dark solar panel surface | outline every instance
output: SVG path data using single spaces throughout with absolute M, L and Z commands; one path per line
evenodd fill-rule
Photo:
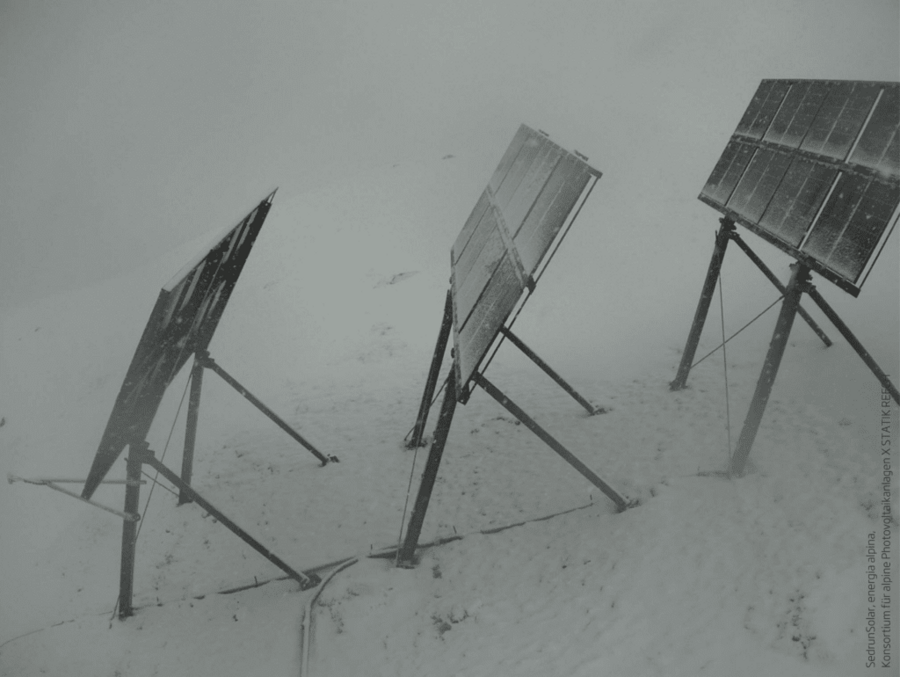
M 699 198 L 768 240 L 856 296 L 867 271 L 896 221 L 897 206 L 900 202 L 900 83 L 836 81 L 763 80 L 759 86 Z
M 270 208 L 274 193 L 264 200 L 237 225 L 231 229 L 194 263 L 185 268 L 161 290 L 138 345 L 104 432 L 82 493 L 88 499 L 106 475 L 127 444 L 144 440 L 149 430 L 167 387 L 193 353 L 208 347 L 232 291 Z

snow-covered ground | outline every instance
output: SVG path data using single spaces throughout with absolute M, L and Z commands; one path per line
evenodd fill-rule
M 720 477 L 727 464 L 726 405 L 721 351 L 695 368 L 686 391 L 669 392 L 712 242 L 684 243 L 681 235 L 650 226 L 625 227 L 602 181 L 517 323 L 517 333 L 608 414 L 591 417 L 511 346 L 504 346 L 489 369 L 490 379 L 612 485 L 641 505 L 617 515 L 608 500 L 481 391 L 457 412 L 421 540 L 463 537 L 427 551 L 412 571 L 365 555 L 397 543 L 414 456 L 402 443 L 413 421 L 439 324 L 449 265 L 448 248 L 493 167 L 462 155 L 380 168 L 306 195 L 280 191 L 210 349 L 215 359 L 323 451 L 341 459 L 325 467 L 210 373 L 204 382 L 195 479 L 198 490 L 292 566 L 307 569 L 355 555 L 361 561 L 334 576 L 315 603 L 310 675 L 489 675 L 847 675 L 865 662 L 866 539 L 880 524 L 880 385 L 842 340 L 827 350 L 799 320 L 744 479 Z M 117 594 L 119 519 L 45 489 L 15 483 L 0 490 L 4 573 L 0 675 L 297 675 L 303 611 L 313 592 L 304 592 L 194 505 L 178 507 L 174 497 L 157 486 L 141 524 L 135 581 L 136 615 L 122 623 L 111 616 Z M 22 476 L 84 476 L 158 287 L 206 242 L 203 237 L 127 277 L 57 295 L 5 315 L 2 340 L 6 351 L 2 471 Z M 896 341 L 896 298 L 896 235 L 858 304 L 870 315 L 855 327 L 888 372 L 898 373 L 897 354 L 882 348 Z M 776 316 L 773 310 L 727 346 L 732 437 L 736 439 Z M 735 330 L 778 294 L 733 251 L 725 266 L 726 332 Z M 183 373 L 171 387 L 149 438 L 158 455 L 168 446 L 166 464 L 179 468 L 184 412 L 174 421 L 187 379 Z M 717 344 L 721 330 L 716 302 L 698 356 Z M 119 507 L 123 489 L 114 485 L 98 490 L 96 500 Z M 787 263 L 764 244 L 753 242 L 784 278 Z M 578 264 L 586 249 L 599 263 L 585 276 Z M 711 241 L 717 215 L 700 205 Z M 501 531 L 495 529 L 558 513 L 564 514 Z M 822 292 L 837 302 L 842 294 L 821 283 Z M 216 592 L 266 582 L 230 595 Z
M 7 3 L 0 7 L 0 118 L 2 126 L 0 288 L 0 476 L 84 478 L 159 288 L 210 240 L 278 185 L 280 190 L 210 348 L 215 360 L 320 449 L 341 459 L 325 467 L 209 371 L 204 380 L 194 477 L 196 489 L 291 566 L 306 570 L 356 556 L 314 599 L 195 505 L 180 506 L 162 486 L 142 488 L 133 618 L 116 620 L 121 522 L 117 517 L 47 489 L 16 482 L 0 486 L 0 676 L 298 675 L 304 627 L 310 631 L 308 675 L 859 675 L 866 665 L 867 539 L 880 529 L 882 396 L 878 382 L 812 303 L 803 304 L 836 342 L 828 349 L 798 318 L 744 478 L 727 480 L 728 438 L 737 439 L 774 325 L 777 306 L 727 345 L 727 391 L 721 350 L 695 368 L 685 391 L 669 392 L 711 253 L 718 215 L 695 199 L 761 78 L 897 79 L 897 0 L 539 2 L 441 3 L 262 3 L 129 4 Z M 396 545 L 427 454 L 402 444 L 416 414 L 448 287 L 449 249 L 520 121 L 587 155 L 604 175 L 516 324 L 516 333 L 606 414 L 592 417 L 510 345 L 504 345 L 487 372 L 491 380 L 606 481 L 641 504 L 618 515 L 598 491 L 482 391 L 457 410 L 421 539 L 446 543 L 425 550 L 413 570 L 366 556 Z M 900 376 L 900 250 L 896 231 L 857 300 L 818 279 L 818 287 L 893 380 Z M 723 267 L 724 331 L 731 335 L 779 295 L 734 246 Z M 170 387 L 148 440 L 170 468 L 180 468 L 187 372 Z M 784 280 L 790 258 L 745 232 L 745 239 Z M 717 346 L 723 330 L 717 295 L 697 356 Z M 104 485 L 94 499 L 121 509 L 122 486 Z M 897 448 L 898 408 L 889 404 L 890 432 Z

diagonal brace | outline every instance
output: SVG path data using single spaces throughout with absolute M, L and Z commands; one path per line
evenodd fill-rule
M 178 475 L 158 460 L 150 448 L 137 449 L 137 461 L 151 466 L 176 487 L 192 501 L 205 510 L 255 550 L 293 579 L 299 582 L 302 589 L 306 590 L 320 583 L 315 576 L 308 576 L 295 570 L 288 565 L 217 509 L 188 484 L 184 483 Z
M 473 378 L 476 383 L 564 459 L 615 503 L 620 513 L 629 507 L 629 502 L 569 451 L 565 447 L 542 428 L 521 409 L 481 374 L 475 371 Z
M 788 341 L 791 329 L 798 311 L 800 301 L 809 281 L 809 269 L 799 262 L 792 265 L 793 273 L 787 286 L 785 296 L 760 375 L 733 455 L 730 460 L 730 476 L 741 476 L 744 471 L 744 466 L 753 444 L 775 381 Z
M 326 456 L 320 452 L 310 443 L 295 431 L 260 400 L 251 393 L 214 361 L 206 351 L 197 351 L 195 358 L 203 367 L 211 369 L 233 388 L 250 402 L 294 439 L 320 460 L 323 466 L 329 462 L 339 460 L 334 456 Z
M 428 414 L 430 409 L 441 366 L 446 350 L 452 326 L 452 315 L 453 311 L 452 294 L 448 289 L 446 296 L 442 322 L 420 406 L 412 436 L 407 446 L 412 449 L 421 446 Z
M 120 517 L 124 520 L 135 522 L 140 520 L 140 515 L 136 513 L 130 513 L 117 510 L 92 500 L 83 498 L 80 494 L 70 491 L 58 485 L 58 483 L 76 483 L 83 484 L 85 480 L 75 479 L 43 478 L 23 478 L 9 473 L 6 478 L 10 484 L 18 481 L 39 486 L 46 486 L 54 490 L 77 499 L 88 504 Z M 105 480 L 100 483 L 107 483 L 126 484 L 129 480 Z M 140 481 L 139 485 L 146 482 Z
M 556 372 L 506 326 L 501 326 L 500 330 L 503 335 L 508 339 L 559 385 L 583 407 L 591 415 L 605 413 L 605 409 L 601 408 L 596 408 L 582 396 Z
M 820 308 L 878 379 L 885 390 L 889 393 L 896 403 L 900 404 L 900 391 L 891 381 L 888 375 L 883 371 L 849 328 L 821 295 L 816 288 L 808 284 L 807 293 Z
M 723 217 L 720 221 L 720 227 L 716 234 L 714 249 L 703 285 L 698 303 L 675 379 L 670 384 L 670 389 L 676 391 L 684 388 L 694 361 L 695 355 L 720 273 L 731 232 L 735 229 L 734 221 L 727 217 Z
M 775 274 L 744 241 L 737 232 L 731 231 L 729 234 L 730 239 L 734 241 L 779 291 L 783 296 L 786 292 L 786 287 Z M 802 306 L 798 306 L 798 313 L 823 342 L 827 348 L 833 343 L 830 339 Z
M 428 457 L 403 544 L 397 554 L 397 561 L 400 566 L 410 566 L 413 562 L 425 516 L 436 479 L 445 445 L 448 437 L 457 403 L 456 368 L 455 363 L 451 368 L 437 424 Z

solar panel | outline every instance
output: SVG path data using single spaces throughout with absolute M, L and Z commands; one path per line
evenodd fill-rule
M 168 386 L 192 354 L 207 349 L 232 291 L 270 208 L 274 191 L 197 259 L 184 268 L 161 290 L 138 345 L 107 424 L 82 493 L 83 498 L 90 498 L 126 445 L 145 438 Z
M 900 83 L 763 79 L 701 193 L 700 199 L 774 244 L 853 295 L 857 296 L 875 258 L 895 225 L 900 201 Z
M 456 364 L 460 397 L 465 397 L 467 384 L 525 289 L 534 286 L 533 276 L 559 233 L 574 214 L 575 207 L 601 174 L 576 155 L 563 149 L 541 133 L 521 125 L 454 244 L 451 252 L 453 317 Z

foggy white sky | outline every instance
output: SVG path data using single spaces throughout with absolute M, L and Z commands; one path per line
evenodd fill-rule
M 235 222 L 276 185 L 287 195 L 310 190 L 372 166 L 458 153 L 483 154 L 488 177 L 520 121 L 545 129 L 559 142 L 583 151 L 628 200 L 644 191 L 668 190 L 694 199 L 706 177 L 679 173 L 685 154 L 702 155 L 710 170 L 760 79 L 774 77 L 896 80 L 900 75 L 900 2 L 896 0 L 688 0 L 457 1 L 206 1 L 149 3 L 136 0 L 2 0 L 0 12 L 0 304 L 17 303 L 116 274 L 203 233 Z M 655 156 L 635 156 L 628 140 L 658 138 Z

